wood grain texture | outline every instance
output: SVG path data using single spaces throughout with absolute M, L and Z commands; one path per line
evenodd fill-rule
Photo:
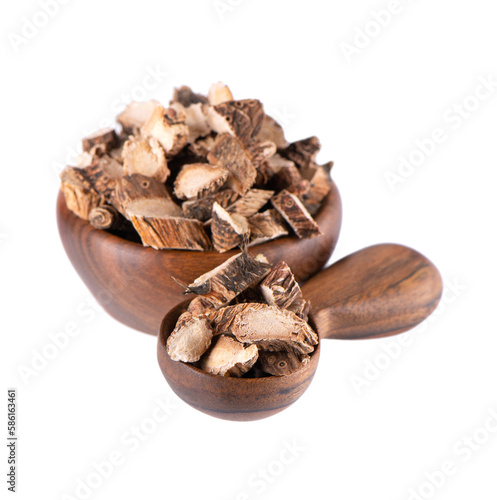
M 268 417 L 282 411 L 296 401 L 305 391 L 311 382 L 317 367 L 320 349 L 318 345 L 310 357 L 309 363 L 295 373 L 280 377 L 246 378 L 235 378 L 225 377 L 209 374 L 191 365 L 171 360 L 166 351 L 167 338 L 172 331 L 180 314 L 186 309 L 189 300 L 178 305 L 167 314 L 161 326 L 158 338 L 158 362 L 163 374 L 173 391 L 182 399 L 194 408 L 215 417 L 228 420 L 243 421 L 256 420 Z
M 306 299 L 311 301 L 311 312 L 320 334 L 321 338 L 346 339 L 359 339 L 384 337 L 403 332 L 415 326 L 426 318 L 436 307 L 440 299 L 442 291 L 442 280 L 436 267 L 424 256 L 412 249 L 397 244 L 382 244 L 369 247 L 348 256 L 334 264 L 305 283 L 302 289 L 303 295 Z
M 184 300 L 181 288 L 173 282 L 171 275 L 185 283 L 190 283 L 199 276 L 219 265 L 240 251 L 235 249 L 222 254 L 214 251 L 198 252 L 175 250 L 155 250 L 94 228 L 68 210 L 61 192 L 57 202 L 57 217 L 60 236 L 67 254 L 74 267 L 91 292 L 109 314 L 126 325 L 143 332 L 156 335 L 164 315 L 173 307 Z M 291 268 L 299 281 L 306 280 L 322 268 L 334 250 L 339 234 L 342 216 L 340 196 L 334 183 L 332 189 L 316 218 L 324 236 L 302 241 L 294 236 L 290 236 L 249 248 L 252 254 L 263 253 L 273 264 L 284 259 Z

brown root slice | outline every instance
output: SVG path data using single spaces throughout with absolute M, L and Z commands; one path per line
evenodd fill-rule
M 84 220 L 88 220 L 91 210 L 100 206 L 105 202 L 104 197 L 95 190 L 89 177 L 88 173 L 85 169 L 81 169 L 74 167 L 66 167 L 61 174 L 61 188 L 64 195 L 67 207 L 78 216 Z
M 242 244 L 244 241 L 248 241 L 250 230 L 248 222 L 246 218 L 236 213 L 229 213 L 216 202 L 213 206 L 211 229 L 213 246 L 218 251 L 222 253 Z
M 275 209 L 271 209 L 264 212 L 255 214 L 251 217 L 248 220 L 250 227 L 250 239 L 249 246 L 252 246 L 272 240 L 282 236 L 288 235 L 288 231 L 285 226 L 282 218 Z
M 221 335 L 214 342 L 212 346 L 202 359 L 200 365 L 201 369 L 208 373 L 225 376 L 239 377 L 249 371 L 258 359 L 258 350 L 256 345 L 251 345 L 246 347 L 241 343 L 227 336 Z
M 262 370 L 271 375 L 278 376 L 284 376 L 289 375 L 297 371 L 309 363 L 310 359 L 309 355 L 300 355 L 292 351 L 269 351 L 259 350 L 258 364 Z
M 259 256 L 254 257 L 245 251 L 228 259 L 224 263 L 199 277 L 185 289 L 185 293 L 193 293 L 204 296 L 208 300 L 212 302 L 216 308 L 220 307 L 230 302 L 238 295 L 251 286 L 258 284 L 261 279 L 269 272 L 271 266 Z
M 207 157 L 210 164 L 217 166 L 226 168 L 230 174 L 228 181 L 228 186 L 238 193 L 243 195 L 251 188 L 255 181 L 257 176 L 257 171 L 251 160 L 251 156 L 238 139 L 226 133 L 217 136 L 214 144 L 209 152 Z
M 310 238 L 318 236 L 322 234 L 318 226 L 301 201 L 297 196 L 285 190 L 283 190 L 272 198 L 271 201 L 274 207 L 293 229 L 299 238 Z
M 216 193 L 193 200 L 188 200 L 182 203 L 182 209 L 185 216 L 189 218 L 194 218 L 204 222 L 211 219 L 213 206 L 216 201 L 221 207 L 225 208 L 232 205 L 240 196 L 231 189 L 225 189 Z
M 315 346 L 318 342 L 318 336 L 307 323 L 292 312 L 264 304 L 249 303 L 225 307 L 217 311 L 207 314 L 215 329 L 215 334 L 231 334 L 239 341 L 244 343 L 255 344 L 261 349 L 271 351 L 293 351 L 299 354 L 307 354 L 313 351 Z

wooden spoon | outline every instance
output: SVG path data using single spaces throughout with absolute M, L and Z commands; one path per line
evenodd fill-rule
M 439 272 L 431 262 L 415 250 L 397 244 L 380 244 L 363 249 L 342 259 L 306 282 L 302 289 L 304 297 L 311 301 L 310 325 L 318 332 L 320 339 L 362 339 L 383 337 L 398 334 L 413 327 L 425 319 L 437 307 L 442 291 L 442 282 Z M 167 338 L 173 329 L 179 316 L 189 305 L 187 301 L 173 308 L 163 320 L 158 338 L 158 361 L 164 376 L 175 393 L 194 408 L 216 417 L 231 420 L 254 420 L 264 418 L 283 410 L 297 400 L 309 386 L 318 364 L 321 341 L 311 356 L 311 361 L 298 371 L 288 376 L 253 378 L 231 378 L 208 374 L 189 364 L 172 361 L 166 351 Z

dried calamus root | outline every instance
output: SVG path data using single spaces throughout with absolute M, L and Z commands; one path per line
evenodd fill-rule
M 113 232 L 131 241 L 141 240 L 142 244 L 153 248 L 204 251 L 212 249 L 222 253 L 238 246 L 250 247 L 291 234 L 301 238 L 312 238 L 322 234 L 314 219 L 331 189 L 331 162 L 320 166 L 316 159 L 321 146 L 316 136 L 290 143 L 286 140 L 283 129 L 274 119 L 265 113 L 262 103 L 256 99 L 235 99 L 228 85 L 218 82 L 212 85 L 206 95 L 198 94 L 187 86 L 176 88 L 168 107 L 154 100 L 130 103 L 116 118 L 118 126 L 95 131 L 82 139 L 82 152 L 76 159 L 76 166 L 69 166 L 61 173 L 61 187 L 68 209 L 97 228 Z M 115 231 L 116 220 L 121 226 Z M 120 224 L 126 219 L 131 224 Z
M 307 322 L 307 314 L 310 304 L 302 296 L 300 288 L 286 263 L 281 262 L 270 269 L 266 259 L 260 255 L 254 258 L 245 251 L 199 278 L 186 288 L 186 293 L 193 293 L 197 296 L 191 301 L 186 312 L 181 315 L 167 342 L 168 352 L 172 360 L 188 362 L 200 361 L 198 365 L 202 370 L 215 375 L 237 377 L 263 372 L 269 376 L 283 376 L 292 374 L 308 364 L 319 340 L 318 336 Z

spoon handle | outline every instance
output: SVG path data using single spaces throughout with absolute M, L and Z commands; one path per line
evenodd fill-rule
M 385 337 L 400 333 L 413 327 L 425 319 L 436 307 L 440 299 L 442 291 L 442 280 L 437 268 L 425 257 L 418 252 L 405 246 L 394 244 L 380 244 L 363 249 L 346 257 L 319 273 L 304 284 L 302 290 L 304 297 L 311 301 L 311 311 L 312 317 L 322 338 L 339 339 L 359 339 Z

